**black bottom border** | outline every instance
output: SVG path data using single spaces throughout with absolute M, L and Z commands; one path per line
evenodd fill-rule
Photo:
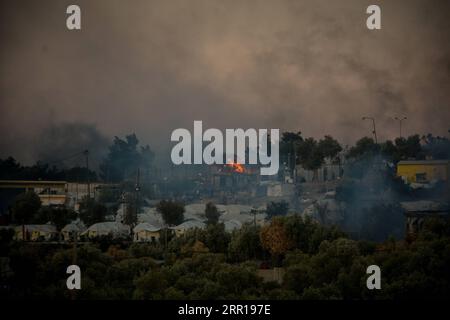
M 430 318 L 430 316 L 441 314 L 447 310 L 450 301 L 313 301 L 178 301 L 52 301 L 44 300 L 23 301 L 16 300 L 12 301 L 0 301 L 4 315 L 7 311 L 22 317 L 39 317 L 63 319 L 89 319 L 93 318 L 104 319 L 114 319 L 118 318 L 129 320 L 133 318 L 146 319 L 249 319 L 307 319 L 313 317 L 329 317 L 335 319 L 342 316 L 346 319 L 385 319 L 393 316 Z

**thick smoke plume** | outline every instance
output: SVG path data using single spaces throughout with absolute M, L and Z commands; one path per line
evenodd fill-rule
M 20 158 L 34 160 L 27 150 L 35 143 L 36 134 L 53 123 L 66 122 L 96 123 L 100 132 L 111 137 L 135 132 L 142 142 L 166 150 L 171 131 L 180 127 L 191 128 L 194 120 L 203 120 L 207 127 L 227 128 L 246 127 L 302 131 L 307 136 L 321 137 L 329 133 L 346 144 L 371 133 L 371 123 L 360 120 L 363 115 L 376 117 L 379 140 L 398 136 L 398 125 L 393 116 L 408 116 L 403 128 L 403 134 L 424 134 L 447 135 L 450 121 L 450 44 L 448 40 L 450 27 L 450 1 L 376 1 L 382 7 L 382 30 L 370 31 L 366 28 L 366 8 L 372 2 L 355 0 L 337 1 L 190 1 L 136 0 L 131 3 L 123 1 L 76 1 L 82 10 L 82 30 L 78 32 L 67 31 L 65 25 L 67 1 L 44 0 L 39 1 L 2 1 L 0 5 L 0 136 L 0 156 L 20 154 Z

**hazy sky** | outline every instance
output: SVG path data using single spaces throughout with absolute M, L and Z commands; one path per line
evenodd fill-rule
M 203 120 L 205 127 L 231 128 L 248 127 L 302 131 L 304 135 L 318 138 L 330 133 L 344 143 L 351 143 L 361 136 L 371 134 L 371 122 L 361 120 L 362 115 L 376 117 L 380 140 L 395 138 L 399 126 L 392 118 L 396 116 L 408 116 L 403 133 L 447 135 L 450 123 L 450 1 L 371 1 L 268 1 L 171 0 L 151 1 L 89 0 L 47 1 L 0 0 L 0 157 L 12 155 L 23 161 L 34 160 L 52 146 L 57 158 L 87 144 L 92 149 L 104 138 L 135 132 L 141 140 L 157 149 L 170 147 L 170 131 L 180 127 L 192 128 L 193 120 Z M 77 3 L 82 9 L 82 31 L 66 30 L 66 6 Z M 382 30 L 371 31 L 366 28 L 366 9 L 369 4 L 379 4 L 382 9 Z

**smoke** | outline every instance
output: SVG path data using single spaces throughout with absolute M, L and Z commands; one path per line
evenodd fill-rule
M 367 7 L 372 2 L 355 0 L 335 1 L 231 1 L 137 0 L 130 3 L 118 0 L 76 1 L 82 11 L 82 31 L 68 31 L 65 26 L 65 9 L 71 2 L 57 0 L 25 1 L 2 1 L 0 5 L 0 136 L 0 155 L 21 153 L 21 158 L 33 160 L 30 150 L 38 133 L 54 123 L 96 123 L 98 131 L 109 137 L 135 132 L 144 144 L 148 143 L 157 151 L 169 152 L 170 133 L 177 128 L 191 128 L 194 120 L 202 120 L 207 128 L 279 128 L 283 130 L 302 131 L 304 135 L 319 138 L 328 133 L 346 144 L 372 132 L 370 123 L 361 121 L 362 115 L 376 118 L 379 141 L 398 136 L 398 125 L 393 116 L 407 116 L 403 129 L 403 135 L 432 133 L 446 136 L 450 120 L 450 44 L 448 40 L 450 3 L 445 0 L 428 1 L 424 0 L 376 1 L 382 7 L 382 30 L 368 31 L 365 25 Z
M 96 170 L 107 152 L 110 140 L 101 134 L 94 125 L 83 123 L 63 123 L 65 124 L 53 125 L 43 130 L 39 136 L 38 142 L 35 149 L 35 158 L 46 163 L 60 167 L 85 166 L 85 157 L 82 151 L 89 150 L 89 163 L 90 169 Z
M 403 212 L 400 206 L 400 202 L 409 199 L 411 196 L 407 190 L 407 186 L 399 179 L 394 178 L 394 170 L 391 164 L 380 155 L 375 155 L 352 160 L 344 167 L 344 178 L 337 190 L 337 198 L 344 203 L 344 220 L 342 224 L 343 229 L 349 232 L 358 238 L 375 241 L 382 241 L 391 236 L 398 238 L 404 237 L 404 219 Z

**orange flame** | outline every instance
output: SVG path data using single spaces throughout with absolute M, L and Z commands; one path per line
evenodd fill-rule
M 231 168 L 234 172 L 239 173 L 244 173 L 245 171 L 245 169 L 243 165 L 236 162 L 229 161 L 226 165 L 227 166 Z

